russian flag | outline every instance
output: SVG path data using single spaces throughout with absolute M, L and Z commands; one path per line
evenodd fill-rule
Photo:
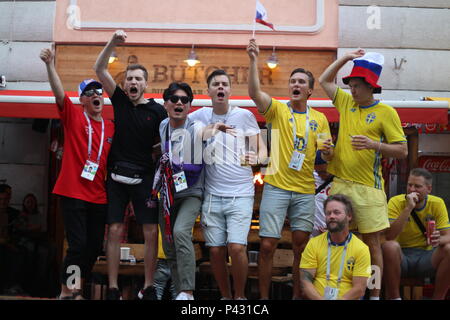
M 263 5 L 257 0 L 256 3 L 256 14 L 255 21 L 266 26 L 272 28 L 270 29 L 275 30 L 273 24 L 268 22 L 267 19 L 267 12 Z

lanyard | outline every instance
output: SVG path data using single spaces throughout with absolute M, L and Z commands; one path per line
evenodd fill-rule
M 229 117 L 231 113 L 234 108 L 233 106 L 229 106 L 229 108 L 227 112 L 224 120 L 223 123 L 226 124 Z M 211 108 L 211 118 L 209 122 L 210 124 L 214 123 L 213 121 L 214 113 L 213 108 Z M 215 116 L 219 116 L 221 115 L 217 115 Z
M 172 147 L 172 134 L 169 129 L 170 127 L 170 123 L 167 124 L 166 133 L 166 140 L 168 143 L 168 150 L 170 163 L 172 164 L 173 160 Z M 181 140 L 181 147 L 179 157 L 181 167 L 183 167 L 184 153 L 183 155 L 184 143 L 185 135 L 185 131 L 187 127 L 187 122 L 188 120 L 186 119 L 184 124 L 183 125 L 183 134 Z M 176 129 L 172 130 L 175 131 L 175 130 Z
M 349 242 L 350 242 L 352 235 L 350 232 L 344 244 L 344 249 L 341 256 L 341 260 L 340 267 L 338 275 L 337 284 L 337 289 L 339 289 L 340 283 L 341 282 L 344 268 L 344 264 L 347 250 Z M 331 246 L 332 246 L 330 238 L 330 234 L 328 233 L 327 237 L 328 243 L 327 264 L 326 275 L 327 285 L 328 287 L 328 283 L 330 280 L 330 270 L 331 250 Z
M 306 116 L 305 125 L 305 134 L 304 143 L 302 147 L 299 151 L 306 151 L 307 146 L 309 137 L 310 125 L 310 108 L 311 107 L 307 106 Z M 297 139 L 296 131 L 297 131 L 296 123 L 293 110 L 290 101 L 287 104 L 292 117 L 293 127 L 293 132 L 294 150 L 298 148 L 301 139 Z
M 88 157 L 89 161 L 91 159 L 92 147 L 92 128 L 90 119 L 87 114 L 88 113 L 84 112 L 84 115 L 88 123 Z M 103 118 L 101 119 L 102 123 L 102 129 L 100 143 L 97 160 L 97 163 L 101 162 L 100 161 L 102 151 L 103 147 L 104 137 L 104 122 Z

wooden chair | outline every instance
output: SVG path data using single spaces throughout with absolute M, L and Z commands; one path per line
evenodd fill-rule
M 424 289 L 425 287 L 430 286 L 430 280 L 427 278 L 402 278 L 400 282 L 401 293 L 402 293 L 403 300 L 421 300 L 423 299 Z

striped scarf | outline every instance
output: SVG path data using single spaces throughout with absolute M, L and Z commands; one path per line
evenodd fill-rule
M 160 195 L 161 201 L 163 206 L 163 210 L 165 223 L 165 236 L 168 242 L 172 244 L 173 238 L 171 228 L 170 217 L 171 213 L 170 211 L 174 201 L 175 188 L 173 178 L 173 174 L 168 153 L 164 153 L 161 157 L 158 164 L 158 168 L 155 174 L 150 200 L 147 202 L 147 206 L 153 208 L 157 207 L 158 203 L 158 192 Z

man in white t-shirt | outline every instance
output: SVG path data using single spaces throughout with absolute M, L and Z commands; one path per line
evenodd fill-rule
M 251 166 L 247 165 L 241 165 L 241 161 L 250 164 L 256 164 L 258 160 L 266 157 L 266 149 L 260 137 L 260 130 L 255 117 L 250 111 L 237 107 L 229 107 L 229 99 L 231 91 L 231 80 L 224 70 L 216 70 L 207 77 L 208 94 L 211 98 L 213 107 L 204 107 L 190 114 L 191 119 L 202 122 L 208 126 L 204 134 L 204 139 L 207 145 L 204 152 L 205 170 L 205 191 L 201 219 L 205 241 L 210 251 L 210 259 L 212 271 L 217 282 L 223 299 L 245 299 L 245 284 L 247 279 L 248 261 L 246 250 L 248 234 L 250 227 L 253 210 L 254 193 L 253 176 Z M 227 249 L 232 262 L 231 272 L 233 277 L 234 296 L 231 291 L 226 263 Z
M 328 198 L 331 187 L 332 175 L 327 172 L 327 162 L 321 158 L 321 150 L 318 150 L 316 155 L 313 174 L 314 174 L 316 194 L 315 197 L 315 217 L 313 229 L 311 236 L 314 237 L 326 231 L 326 222 L 323 204 L 326 199 Z

